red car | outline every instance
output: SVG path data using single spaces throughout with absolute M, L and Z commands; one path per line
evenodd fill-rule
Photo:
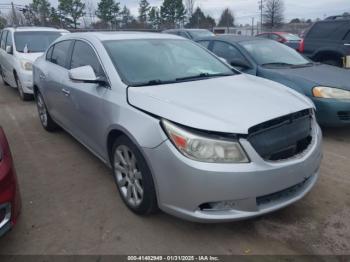
M 18 185 L 17 179 L 9 146 L 4 131 L 0 126 L 0 236 L 1 236 L 13 227 L 16 223 L 20 210 L 21 206 L 21 202 Z
M 263 33 L 256 35 L 256 37 L 269 39 L 277 41 L 286 45 L 292 48 L 297 50 L 299 47 L 300 43 L 302 39 L 298 36 L 291 33 L 285 32 L 265 32 L 267 33 Z

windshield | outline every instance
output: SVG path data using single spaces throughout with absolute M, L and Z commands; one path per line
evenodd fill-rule
M 234 74 L 233 70 L 207 51 L 191 41 L 186 40 L 168 39 L 143 39 L 141 40 L 129 40 L 105 41 L 104 45 L 112 60 L 122 77 L 124 82 L 133 86 L 137 85 L 160 84 L 169 82 L 192 81 L 203 78 L 214 77 Z
M 215 34 L 207 30 L 200 30 L 196 31 L 188 31 L 189 33 L 192 37 L 193 38 L 199 38 L 210 37 L 215 36 Z
M 47 32 L 43 31 L 37 32 L 29 31 L 27 32 L 15 32 L 14 35 L 16 50 L 19 52 L 25 52 L 29 53 L 40 52 L 44 52 L 52 42 L 62 35 L 61 34 L 60 32 Z
M 299 41 L 302 39 L 296 35 L 289 33 L 281 33 L 282 36 L 286 39 L 290 41 Z
M 241 42 L 241 44 L 249 53 L 259 65 L 279 64 L 290 65 L 303 65 L 308 64 L 311 62 L 305 58 L 293 49 L 287 46 L 271 40 L 260 40 L 258 41 L 251 41 Z

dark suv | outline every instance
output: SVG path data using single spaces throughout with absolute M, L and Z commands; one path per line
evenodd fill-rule
M 349 65 L 350 61 L 350 16 L 334 16 L 315 23 L 306 34 L 304 40 L 300 43 L 299 51 L 303 53 L 315 61 L 337 66 L 341 67 L 345 65 Z

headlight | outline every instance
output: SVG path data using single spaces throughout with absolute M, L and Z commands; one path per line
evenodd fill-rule
M 326 87 L 314 87 L 313 90 L 313 96 L 315 97 L 324 98 L 343 99 L 350 99 L 350 91 L 348 91 L 336 88 Z
M 21 60 L 21 65 L 22 69 L 29 71 L 32 71 L 32 62 L 25 60 Z
M 162 124 L 168 136 L 175 146 L 182 154 L 191 159 L 203 162 L 218 163 L 248 163 L 249 160 L 241 146 L 238 141 L 212 138 L 207 137 L 197 134 L 191 132 L 179 127 L 176 125 L 166 120 L 162 120 Z

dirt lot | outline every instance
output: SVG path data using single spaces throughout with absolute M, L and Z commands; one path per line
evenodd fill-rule
M 180 220 L 162 213 L 146 218 L 138 217 L 127 210 L 117 193 L 110 170 L 65 132 L 50 134 L 44 131 L 39 122 L 34 102 L 20 102 L 16 90 L 0 85 L 0 123 L 4 128 L 11 145 L 19 180 L 23 201 L 23 209 L 17 227 L 0 239 L 0 254 L 231 254 L 350 254 L 350 129 L 324 130 L 324 156 L 320 179 L 310 194 L 301 201 L 281 211 L 255 219 L 241 222 L 221 224 L 197 224 Z

